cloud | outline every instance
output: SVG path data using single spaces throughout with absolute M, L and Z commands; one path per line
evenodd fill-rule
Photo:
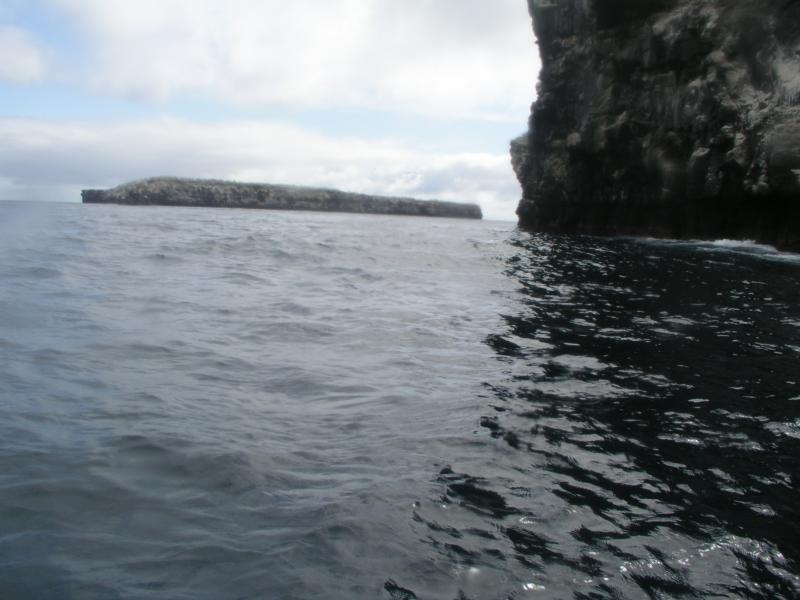
M 29 119 L 0 119 L 0 199 L 20 199 L 79 200 L 79 188 L 112 186 L 130 180 L 157 175 L 171 175 L 324 186 L 360 192 L 480 203 L 487 218 L 511 220 L 520 194 L 506 154 L 423 152 L 391 140 L 334 139 L 304 128 L 277 122 L 250 121 L 203 123 L 172 119 L 108 123 L 33 120 Z
M 104 93 L 161 103 L 177 97 L 200 95 L 212 100 L 242 106 L 283 105 L 320 108 L 348 106 L 428 114 L 465 116 L 523 121 L 533 96 L 537 59 L 525 3 L 518 0 L 280 0 L 112 0 L 46 0 L 68 18 L 85 42 L 82 70 L 74 75 Z
M 449 127 L 479 127 L 476 136 L 464 136 L 472 149 L 496 129 L 503 140 L 513 126 L 525 127 L 539 63 L 525 3 L 520 0 L 159 0 L 0 0 L 0 19 L 36 24 L 36 36 L 48 42 L 46 54 L 31 33 L 21 28 L 0 28 L 0 51 L 6 59 L 0 67 L 0 81 L 23 83 L 52 79 L 57 85 L 41 89 L 57 95 L 38 98 L 34 107 L 17 110 L 38 118 L 0 120 L 0 198 L 78 200 L 80 188 L 112 186 L 124 181 L 162 174 L 329 186 L 363 192 L 480 202 L 487 217 L 512 219 L 520 191 L 505 152 L 459 152 L 460 135 L 446 136 Z M 403 141 L 391 139 L 373 127 L 367 140 L 353 136 L 337 138 L 302 125 L 304 120 L 328 131 L 366 130 L 351 122 L 362 114 L 380 123 L 376 115 L 392 115 L 390 130 L 402 129 Z M 47 114 L 89 115 L 97 106 L 105 115 L 175 115 L 181 117 L 106 121 L 46 120 Z M 290 114 L 298 123 L 242 119 L 242 115 Z M 199 105 L 205 118 L 212 112 L 217 122 L 198 122 L 186 117 Z M 431 119 L 415 117 L 424 114 L 449 125 L 431 129 Z M 137 101 L 139 106 L 110 100 L 121 98 Z M 504 122 L 473 123 L 463 118 Z M 13 100 L 5 114 L 15 115 Z
M 0 62 L 0 82 L 24 84 L 40 81 L 46 74 L 46 62 L 43 53 L 35 39 L 27 30 L 15 27 L 0 27 L 0 54 L 3 58 Z

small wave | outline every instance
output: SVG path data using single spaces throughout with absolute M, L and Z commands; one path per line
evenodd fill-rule
M 14 341 L 6 339 L 0 337 L 0 349 L 4 349 L 16 351 L 24 347 L 22 345 Z
M 333 274 L 345 276 L 353 276 L 361 280 L 369 282 L 378 282 L 384 280 L 384 276 L 374 273 L 373 273 L 361 268 L 357 268 L 335 267 L 330 270 Z
M 712 251 L 729 252 L 742 255 L 794 263 L 800 263 L 800 253 L 782 251 L 773 246 L 765 244 L 761 244 L 751 240 L 736 240 L 722 239 L 709 242 L 696 242 L 700 247 Z
M 156 262 L 165 263 L 181 263 L 186 261 L 179 257 L 172 254 L 158 252 L 156 253 L 152 253 L 145 256 L 145 259 Z
M 684 240 L 649 238 L 640 238 L 643 242 L 655 245 L 692 247 L 709 251 L 726 252 L 757 257 L 766 258 L 790 262 L 800 262 L 800 253 L 779 250 L 774 246 L 757 242 L 753 240 L 720 239 L 714 240 Z
M 230 271 L 221 276 L 220 280 L 236 284 L 245 285 L 264 284 L 267 280 L 262 277 L 251 273 L 236 271 Z
M 22 278 L 28 278 L 36 280 L 51 279 L 59 278 L 63 275 L 62 271 L 51 267 L 30 267 L 21 269 L 16 273 Z
M 65 228 L 51 227 L 46 238 L 22 235 L 0 259 L 0 275 L 11 275 L 0 309 L 0 555 L 16 557 L 0 587 L 40 580 L 43 587 L 8 597 L 48 596 L 56 588 L 81 596 L 247 597 L 308 598 L 628 598 L 676 596 L 797 597 L 798 497 L 793 479 L 800 433 L 797 365 L 800 325 L 796 266 L 765 261 L 793 256 L 743 242 L 647 242 L 507 233 L 505 226 L 308 214 L 104 207 L 78 207 L 85 246 L 59 240 Z M 30 266 L 65 273 L 47 282 L 17 273 Z M 163 217 L 180 230 L 150 226 Z M 50 564 L 66 567 L 62 575 L 47 571 Z

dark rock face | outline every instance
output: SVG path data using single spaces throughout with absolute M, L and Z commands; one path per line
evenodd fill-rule
M 220 207 L 362 213 L 481 219 L 482 213 L 480 207 L 474 204 L 467 204 L 364 195 L 333 190 L 283 185 L 236 183 L 224 181 L 169 178 L 155 178 L 126 184 L 107 190 L 82 190 L 83 203 L 209 207 Z
M 541 231 L 636 235 L 687 238 L 732 238 L 753 239 L 800 251 L 800 0 L 528 0 L 542 59 L 538 99 L 532 111 L 529 132 L 511 143 L 512 163 L 524 190 L 518 212 L 521 226 Z

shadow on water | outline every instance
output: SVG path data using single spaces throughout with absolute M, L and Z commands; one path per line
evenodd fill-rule
M 453 450 L 454 461 L 438 475 L 442 497 L 414 511 L 420 537 L 461 572 L 460 597 L 488 598 L 569 597 L 582 600 L 608 598 L 797 598 L 800 593 L 800 469 L 800 284 L 798 263 L 710 245 L 532 236 L 518 232 L 513 238 L 514 253 L 506 262 L 506 273 L 518 286 L 515 312 L 504 316 L 505 329 L 485 338 L 501 366 L 502 377 L 486 383 L 485 411 L 474 439 Z M 392 597 L 413 597 L 393 590 Z

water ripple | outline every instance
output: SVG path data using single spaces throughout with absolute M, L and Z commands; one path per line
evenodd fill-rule
M 0 482 L 0 596 L 12 598 L 307 598 L 474 599 L 573 598 L 577 600 L 692 597 L 793 598 L 800 596 L 798 487 L 800 448 L 800 292 L 796 257 L 749 244 L 608 240 L 527 235 L 503 224 L 370 216 L 151 207 L 0 205 Z

